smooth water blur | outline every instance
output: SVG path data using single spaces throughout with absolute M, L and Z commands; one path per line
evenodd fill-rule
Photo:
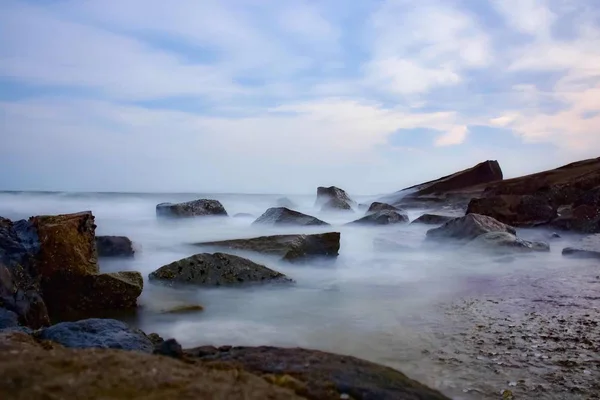
M 429 225 L 402 225 L 383 227 L 359 227 L 343 225 L 362 216 L 364 212 L 323 214 L 314 208 L 315 196 L 288 196 L 302 211 L 331 223 L 332 227 L 276 229 L 252 226 L 253 218 L 203 218 L 172 220 L 156 219 L 155 205 L 164 201 L 178 202 L 201 198 L 220 199 L 230 216 L 247 212 L 257 217 L 277 203 L 278 195 L 160 194 L 116 194 L 0 193 L 0 216 L 16 219 L 43 214 L 55 214 L 91 210 L 96 215 L 97 235 L 126 235 L 134 241 L 137 255 L 131 260 L 101 260 L 101 271 L 135 270 L 142 272 L 146 280 L 139 314 L 129 321 L 147 332 L 155 332 L 166 338 L 175 337 L 185 347 L 204 345 L 258 345 L 299 346 L 353 355 L 395 367 L 427 384 L 440 388 L 457 398 L 472 398 L 460 391 L 460 384 L 453 381 L 453 372 L 441 369 L 427 354 L 440 345 L 439 332 L 451 332 L 456 322 L 444 312 L 447 305 L 463 297 L 483 293 L 512 293 L 516 296 L 529 296 L 532 288 L 518 285 L 525 280 L 558 276 L 567 268 L 584 267 L 581 262 L 564 259 L 559 251 L 579 238 L 575 236 L 552 241 L 552 252 L 518 256 L 510 263 L 488 255 L 460 252 L 421 246 Z M 275 257 L 246 253 L 249 258 L 288 275 L 297 282 L 291 286 L 254 286 L 250 288 L 172 289 L 147 283 L 147 275 L 163 265 L 202 251 L 188 244 L 203 241 L 253 237 L 270 234 L 341 231 L 340 257 L 331 264 L 292 265 L 281 262 Z M 376 251 L 372 241 L 377 237 L 391 238 L 416 250 L 412 251 Z M 176 305 L 197 303 L 206 307 L 202 313 L 168 314 L 163 311 Z M 522 231 L 522 237 L 537 238 L 545 233 L 540 231 Z M 472 380 L 488 379 L 484 371 L 472 371 Z M 411 221 L 423 212 L 412 209 L 409 213 Z M 359 203 L 373 199 L 358 198 Z

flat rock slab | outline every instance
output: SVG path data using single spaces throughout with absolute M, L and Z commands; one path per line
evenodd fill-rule
M 409 219 L 407 215 L 397 211 L 387 210 L 382 210 L 373 212 L 361 218 L 350 223 L 354 225 L 385 225 L 403 223 L 408 223 Z
M 483 234 L 491 232 L 507 232 L 512 234 L 516 234 L 516 230 L 512 227 L 487 216 L 476 214 L 467 214 L 466 216 L 454 219 L 437 228 L 431 229 L 426 234 L 427 239 L 444 239 L 464 241 L 469 241 Z
M 206 286 L 232 286 L 250 283 L 285 282 L 292 282 L 285 275 L 244 258 L 233 255 L 221 253 L 202 253 L 168 264 L 149 274 L 149 279 L 172 283 L 179 283 Z
M 38 343 L 30 336 L 20 333 L 0 334 L 0 398 L 8 400 L 71 399 L 83 399 L 102 400 L 113 399 L 164 400 L 168 399 L 189 400 L 296 400 L 305 398 L 295 394 L 292 390 L 267 382 L 264 378 L 236 369 L 223 370 L 209 367 L 199 362 L 186 363 L 169 357 L 111 349 L 68 349 L 56 344 L 49 348 Z
M 173 217 L 185 217 L 208 216 L 226 216 L 228 215 L 222 204 L 218 200 L 201 199 L 182 203 L 161 203 L 156 206 L 156 213 L 158 216 Z
M 122 322 L 112 319 L 98 319 L 94 318 L 72 322 L 63 322 L 44 329 L 38 335 L 39 339 L 45 340 L 49 340 L 70 348 L 109 348 L 143 352 L 150 353 L 154 350 L 154 346 L 144 333 L 140 330 L 132 328 Z
M 185 351 L 187 354 L 207 362 L 215 362 L 221 364 L 241 365 L 246 371 L 258 374 L 266 374 L 282 377 L 287 376 L 297 381 L 305 398 L 314 399 L 338 400 L 341 398 L 390 400 L 403 399 L 426 400 L 449 399 L 442 394 L 409 378 L 400 372 L 390 368 L 353 357 L 299 348 L 254 347 L 223 347 L 219 349 L 212 347 L 204 347 Z
M 266 254 L 277 255 L 288 261 L 297 261 L 307 259 L 314 257 L 337 257 L 339 253 L 340 243 L 340 232 L 331 232 L 329 233 L 305 235 L 301 234 L 295 235 L 283 235 L 265 236 L 247 239 L 238 239 L 221 241 L 197 243 L 195 245 L 199 246 L 250 251 Z
M 135 253 L 132 242 L 127 236 L 96 236 L 95 240 L 98 254 L 99 257 L 133 257 Z
M 269 208 L 266 212 L 253 222 L 253 225 L 262 225 L 283 226 L 287 225 L 306 226 L 327 226 L 329 224 L 315 217 L 292 210 L 285 207 L 277 207 L 273 208 Z

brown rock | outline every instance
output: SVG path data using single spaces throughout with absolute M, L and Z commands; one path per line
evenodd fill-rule
M 0 398 L 8 400 L 77 399 L 146 399 L 150 400 L 177 399 L 191 399 L 288 400 L 303 399 L 291 390 L 271 384 L 262 378 L 238 369 L 215 369 L 201 363 L 185 362 L 168 357 L 111 349 L 66 349 L 56 344 L 39 345 L 30 336 L 20 333 L 0 334 Z
M 257 374 L 266 374 L 270 382 L 280 382 L 281 386 L 289 387 L 307 398 L 317 400 L 339 400 L 343 394 L 352 399 L 376 399 L 380 400 L 405 399 L 435 400 L 448 399 L 443 394 L 431 389 L 393 369 L 353 357 L 299 348 L 278 348 L 266 347 L 235 347 L 222 351 L 216 348 L 204 347 L 185 351 L 188 355 L 198 357 L 210 365 L 214 363 L 223 368 L 229 365 L 233 367 L 242 367 L 247 371 Z
M 546 224 L 550 222 L 557 217 L 557 209 L 551 204 L 549 200 L 541 196 L 522 195 L 524 196 L 507 195 L 493 196 L 495 197 L 472 199 L 467 207 L 467 213 L 486 215 L 508 224 L 516 226 L 536 226 Z

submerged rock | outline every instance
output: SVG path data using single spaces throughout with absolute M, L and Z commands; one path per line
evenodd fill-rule
M 588 258 L 600 259 L 600 234 L 593 234 L 595 235 L 590 235 L 584 238 L 578 246 L 574 247 L 568 247 L 563 249 L 562 255 L 575 258 Z
M 240 366 L 247 371 L 258 374 L 279 377 L 279 381 L 288 383 L 299 393 L 310 399 L 337 400 L 341 398 L 390 400 L 403 399 L 438 400 L 447 399 L 443 394 L 409 378 L 397 370 L 353 357 L 299 348 L 264 347 L 235 347 L 221 350 L 213 347 L 205 347 L 185 351 L 188 355 L 198 357 L 205 362 L 217 364 L 224 368 L 229 364 L 233 367 Z
M 478 236 L 466 245 L 466 248 L 477 248 L 498 251 L 504 251 L 508 250 L 513 251 L 527 251 L 550 252 L 550 246 L 544 242 L 537 242 L 524 240 L 516 237 L 516 235 L 506 232 L 489 232 Z
M 264 283 L 277 281 L 282 282 L 292 282 L 285 275 L 244 258 L 219 252 L 214 254 L 202 253 L 166 265 L 148 275 L 151 280 L 159 280 L 174 283 L 181 283 L 208 286 L 231 286 L 249 283 Z
M 351 205 L 347 202 L 343 200 L 337 198 L 333 198 L 322 205 L 321 211 L 353 211 Z
M 316 206 L 322 206 L 331 200 L 336 199 L 340 201 L 349 205 L 352 205 L 354 202 L 344 190 L 334 186 L 329 187 L 317 187 L 317 193 Z
M 443 215 L 433 214 L 429 214 L 425 213 L 411 222 L 416 224 L 420 223 L 421 224 L 436 225 L 441 225 L 457 217 Z
M 211 242 L 195 243 L 196 246 L 252 251 L 265 254 L 280 255 L 284 260 L 293 261 L 299 261 L 309 259 L 315 257 L 337 257 L 339 253 L 340 243 L 340 232 L 330 232 L 321 234 L 311 234 L 283 235 L 265 236 L 247 239 L 239 239 Z
M 228 215 L 222 204 L 218 200 L 200 199 L 182 203 L 161 203 L 156 206 L 156 212 L 158 216 L 177 217 L 213 216 L 226 216 Z
M 200 363 L 189 363 L 163 356 L 112 349 L 70 349 L 55 345 L 49 348 L 38 343 L 30 336 L 20 333 L 0 334 L 0 399 L 85 399 L 96 400 L 117 399 L 142 399 L 155 400 L 170 399 L 193 400 L 225 399 L 232 400 L 296 400 L 305 398 L 294 394 L 292 390 L 286 389 L 270 383 L 263 378 L 236 368 L 226 369 L 209 367 Z
M 305 214 L 283 207 L 276 208 L 270 208 L 252 224 L 273 225 L 288 225 L 311 226 L 324 226 L 329 224 L 312 216 Z
M 132 328 L 120 321 L 112 319 L 98 319 L 94 318 L 72 322 L 63 322 L 41 330 L 37 336 L 42 340 L 49 340 L 71 348 L 108 348 L 151 353 L 154 349 L 154 345 L 141 330 Z
M 403 211 L 399 208 L 389 204 L 380 202 L 373 202 L 369 207 L 367 211 L 367 214 L 374 213 L 380 211 Z
M 409 219 L 406 214 L 402 214 L 396 211 L 384 210 L 371 213 L 361 218 L 350 223 L 350 224 L 369 225 L 384 225 L 402 223 L 408 223 Z
M 96 245 L 99 258 L 100 257 L 133 257 L 135 252 L 133 248 L 133 243 L 128 237 L 122 236 L 96 236 Z
M 426 237 L 429 239 L 447 239 L 463 241 L 469 241 L 483 234 L 491 232 L 507 232 L 512 234 L 516 234 L 516 230 L 512 227 L 502 223 L 490 217 L 477 214 L 467 214 L 466 216 L 453 219 L 440 227 L 431 229 L 427 232 Z

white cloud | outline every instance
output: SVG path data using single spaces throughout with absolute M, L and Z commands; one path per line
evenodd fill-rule
M 457 145 L 462 143 L 466 140 L 468 132 L 467 126 L 458 126 L 453 128 L 444 134 L 438 137 L 434 142 L 436 146 L 450 146 Z
M 536 36 L 549 36 L 551 25 L 556 21 L 557 17 L 551 10 L 547 0 L 492 0 L 493 4 L 496 8 L 505 18 L 509 26 L 521 32 Z

